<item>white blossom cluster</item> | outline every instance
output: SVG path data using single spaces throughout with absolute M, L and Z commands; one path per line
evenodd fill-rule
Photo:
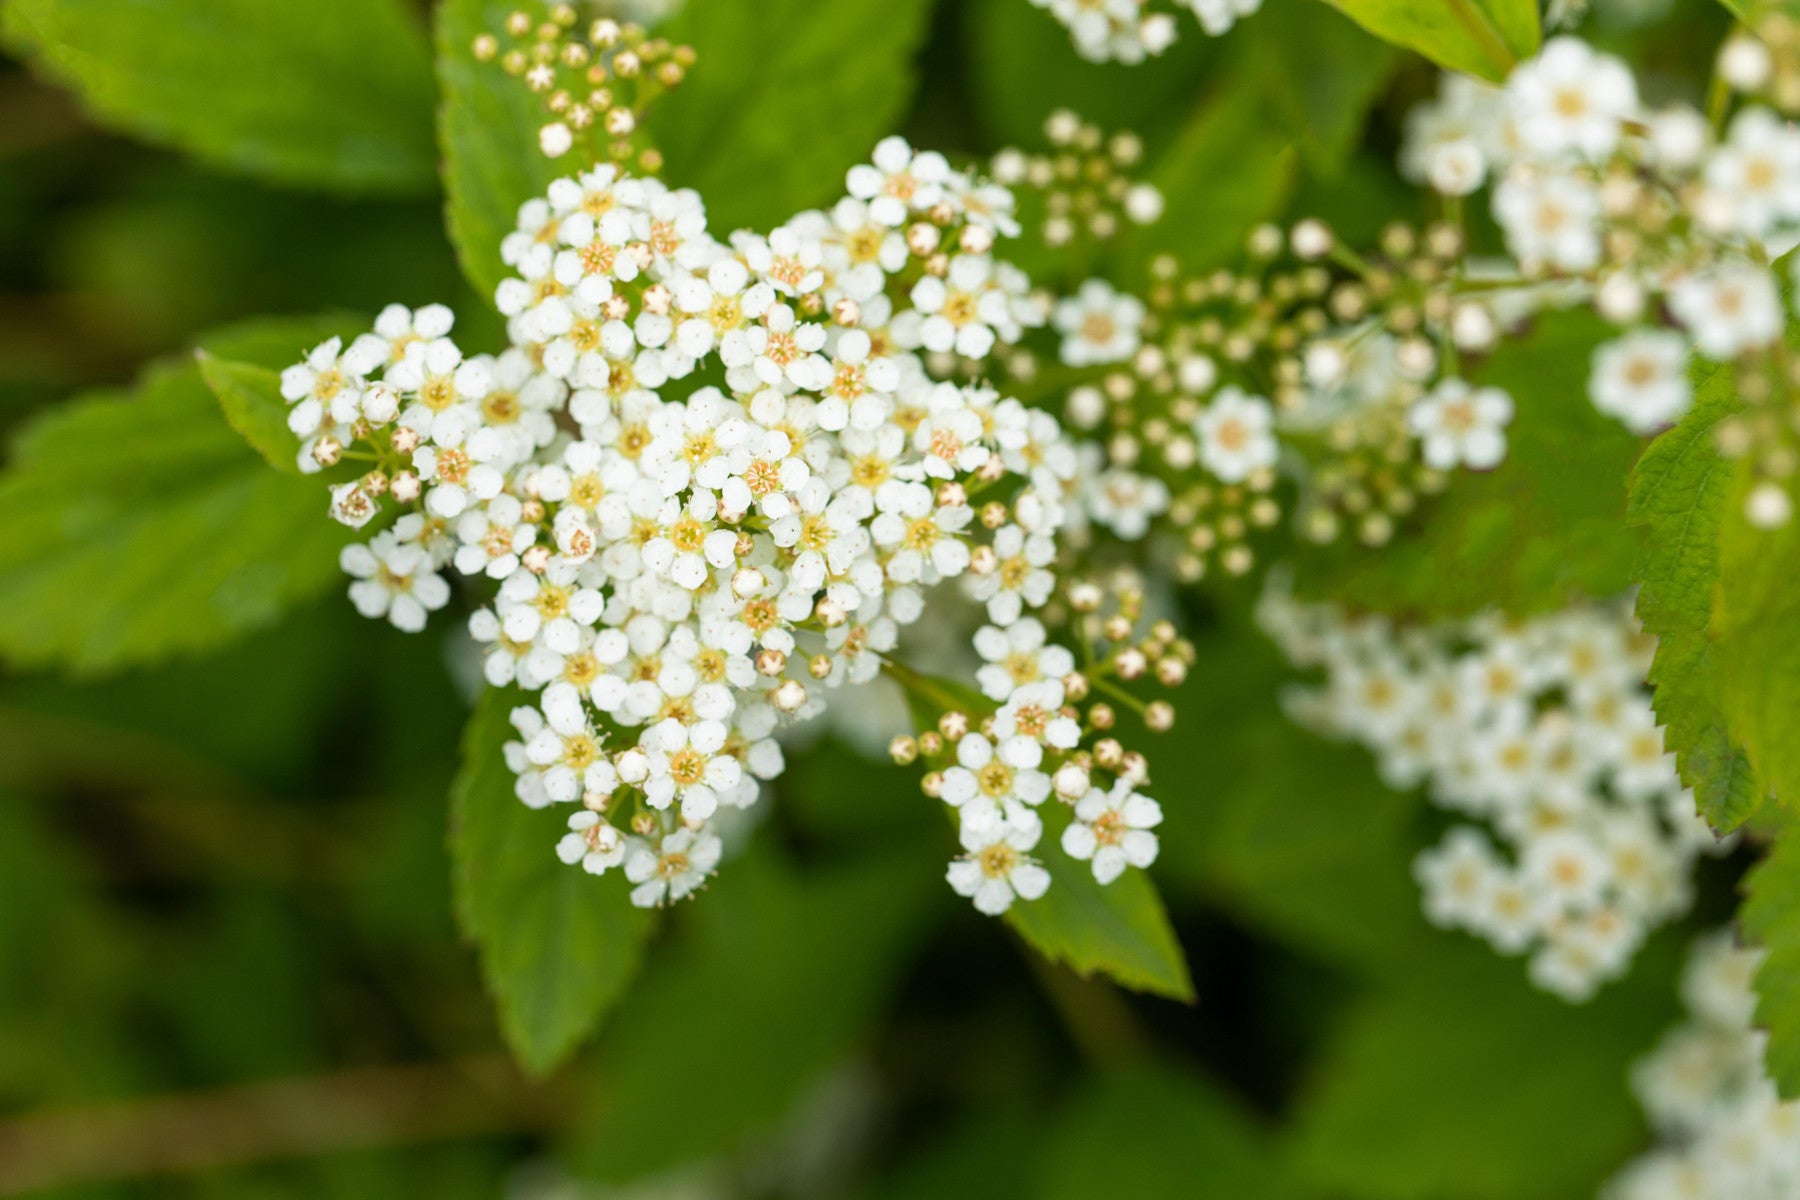
M 1643 684 L 1650 647 L 1621 609 L 1582 608 L 1517 624 L 1492 616 L 1416 629 L 1296 601 L 1277 580 L 1260 601 L 1259 620 L 1297 665 L 1324 672 L 1320 686 L 1293 689 L 1285 699 L 1294 718 L 1327 735 L 1353 739 L 1375 752 L 1383 780 L 1397 789 L 1426 785 L 1435 804 L 1472 820 L 1456 826 L 1415 864 L 1426 911 L 1433 923 L 1475 932 L 1504 954 L 1530 953 L 1530 977 L 1540 987 L 1577 1003 L 1624 972 L 1647 932 L 1689 907 L 1693 859 L 1716 844 L 1677 777 Z
M 1766 349 L 1779 337 L 1786 318 L 1771 261 L 1800 240 L 1800 130 L 1763 103 L 1744 103 L 1721 129 L 1686 103 L 1653 108 L 1643 102 L 1628 65 L 1568 36 L 1553 39 L 1499 89 L 1462 76 L 1447 76 L 1440 96 L 1411 113 L 1400 162 L 1404 174 L 1446 196 L 1463 197 L 1491 185 L 1491 206 L 1519 275 L 1526 280 L 1567 279 L 1581 284 L 1563 300 L 1583 300 L 1623 332 L 1595 353 L 1589 387 L 1592 403 L 1636 432 L 1651 433 L 1677 420 L 1692 402 L 1687 363 L 1693 353 L 1726 363 Z
M 329 341 L 282 377 L 304 467 L 369 469 L 332 487 L 332 515 L 359 528 L 395 499 L 404 515 L 343 557 L 357 608 L 412 631 L 450 598 L 446 574 L 488 581 L 492 597 L 470 620 L 489 684 L 536 693 L 511 715 L 519 736 L 505 750 L 525 804 L 577 803 L 557 853 L 595 874 L 621 867 L 642 906 L 683 898 L 702 884 L 722 855 L 713 817 L 721 808 L 749 806 L 784 766 L 776 728 L 819 711 L 832 688 L 874 677 L 935 584 L 960 577 L 989 619 L 975 639 L 986 694 L 1003 703 L 987 758 L 966 738 L 955 783 L 967 856 L 951 866 L 950 882 L 986 912 L 1043 892 L 1048 877 L 1029 857 L 1038 760 L 1066 737 L 1057 688 L 1073 662 L 1028 612 L 1045 601 L 1077 456 L 1053 418 L 983 386 L 936 382 L 925 368 L 934 359 L 980 360 L 1044 319 L 1023 275 L 991 254 L 996 236 L 1014 233 L 1011 194 L 890 137 L 847 176 L 848 195 L 828 211 L 803 213 L 771 233 L 712 237 L 699 195 L 603 167 L 558 182 L 525 206 L 500 252 L 514 273 L 496 292 L 512 343 L 499 357 L 465 356 L 451 339 L 448 311 L 392 309 L 349 347 Z M 1129 788 L 1078 800 L 1078 822 L 1094 839 L 1068 848 L 1107 878 L 1155 853 L 1133 830 L 1155 822 Z
M 1723 930 L 1701 939 L 1692 950 L 1681 986 L 1688 1019 L 1668 1032 L 1653 1052 L 1637 1064 L 1631 1082 L 1662 1144 L 1624 1169 L 1605 1189 L 1602 1200 L 1785 1200 L 1800 1194 L 1800 1102 L 1783 1102 L 1765 1068 L 1766 1033 L 1752 1027 L 1756 998 L 1751 986 L 1763 952 L 1736 946 L 1730 933 Z
M 975 676 L 986 703 L 949 711 L 919 738 L 901 737 L 890 748 L 897 761 L 910 762 L 922 754 L 935 768 L 922 781 L 923 790 L 956 810 L 966 855 L 949 869 L 950 884 L 985 913 L 1005 912 L 1016 896 L 1034 900 L 1047 887 L 1049 875 L 1031 854 L 1045 834 L 1044 801 L 1056 799 L 1067 809 L 1059 840 L 1065 854 L 1088 865 L 1097 883 L 1110 884 L 1129 867 L 1147 868 L 1157 856 L 1161 806 L 1141 791 L 1149 776 L 1148 760 L 1107 736 L 1087 746 L 1086 732 L 1112 728 L 1111 705 L 1092 702 L 1091 688 L 1130 701 L 1118 684 L 1144 677 L 1154 668 L 1161 677 L 1179 681 L 1186 669 L 1167 624 L 1141 645 L 1120 644 L 1079 668 L 1074 652 L 1049 640 L 1043 624 L 1027 616 L 1009 626 L 985 625 L 975 633 L 974 646 L 982 661 Z M 1161 701 L 1142 708 L 1146 726 L 1164 732 L 1174 717 L 1172 707 Z M 1093 613 L 1101 593 L 1091 582 L 1071 587 L 1070 598 L 1080 611 Z M 1131 621 L 1115 618 L 1116 641 L 1129 638 Z
M 1030 0 L 1033 6 L 1045 10 L 1069 30 L 1077 53 L 1089 61 L 1137 64 L 1166 51 L 1178 39 L 1178 22 L 1174 13 L 1153 8 L 1148 0 Z M 1217 37 L 1225 33 L 1240 19 L 1256 13 L 1263 0 L 1172 0 L 1172 7 L 1190 11 L 1207 34 Z

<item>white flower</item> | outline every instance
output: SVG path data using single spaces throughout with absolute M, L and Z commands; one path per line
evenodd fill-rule
M 1473 388 L 1462 379 L 1445 379 L 1430 393 L 1413 404 L 1408 414 L 1409 427 L 1422 439 L 1424 460 L 1431 466 L 1442 471 L 1462 464 L 1481 471 L 1501 463 L 1506 451 L 1505 429 L 1514 412 L 1511 397 L 1494 387 Z
M 596 812 L 584 809 L 571 815 L 568 824 L 570 831 L 557 844 L 557 856 L 568 865 L 580 863 L 587 872 L 597 875 L 623 863 L 627 849 L 625 839 L 616 828 L 605 822 Z
M 348 594 L 360 614 L 372 618 L 386 617 L 395 627 L 408 633 L 423 630 L 428 613 L 443 608 L 451 595 L 448 584 L 432 571 L 429 554 L 417 541 L 403 540 L 396 531 L 383 531 L 369 543 L 346 546 L 340 553 L 340 567 L 355 579 Z
M 928 210 L 942 199 L 952 170 L 942 155 L 931 151 L 915 152 L 902 137 L 890 136 L 877 144 L 872 157 L 874 166 L 860 165 L 851 168 L 847 176 L 847 187 L 851 197 L 868 202 L 870 218 L 885 226 L 898 227 L 906 222 L 910 212 Z
M 1638 105 L 1635 80 L 1623 62 L 1600 53 L 1576 38 L 1564 36 L 1547 42 L 1538 57 L 1518 67 L 1506 83 L 1506 97 L 1518 137 L 1532 152 L 1547 157 L 1574 155 L 1596 162 L 1609 156 L 1619 143 L 1623 121 L 1637 116 Z
M 974 647 L 986 664 L 977 670 L 977 679 L 984 693 L 992 699 L 1004 702 L 1018 689 L 1041 680 L 1060 680 L 1075 669 L 1074 655 L 1064 647 L 1048 642 L 1046 629 L 1037 619 L 1028 617 L 1005 629 L 985 625 L 974 634 Z
M 1601 248 L 1599 233 L 1600 199 L 1593 185 L 1566 173 L 1510 174 L 1494 192 L 1493 213 L 1505 232 L 1510 251 L 1529 265 L 1543 264 L 1569 272 L 1586 271 L 1598 262 Z
M 966 854 L 950 863 L 946 878 L 957 894 L 971 898 L 979 911 L 989 915 L 999 915 L 1010 908 L 1015 898 L 1033 900 L 1042 897 L 1051 882 L 1048 872 L 1026 853 L 1036 845 L 1036 836 L 1003 823 L 964 823 L 961 838 Z
M 993 743 L 978 733 L 967 734 L 957 744 L 957 765 L 943 772 L 941 796 L 946 803 L 961 809 L 964 824 L 1000 822 L 1036 833 L 1041 830 L 1041 822 L 1029 806 L 1039 805 L 1051 792 L 1049 777 L 1034 769 L 1042 754 L 1035 744 L 1007 743 L 996 753 Z
M 695 891 L 717 867 L 722 855 L 722 843 L 716 835 L 705 829 L 697 831 L 681 828 L 663 838 L 655 848 L 646 843 L 635 844 L 624 859 L 626 878 L 635 885 L 631 892 L 631 902 L 638 907 L 659 907 L 668 902 L 679 901 Z
M 1622 421 L 1633 433 L 1649 433 L 1677 421 L 1691 404 L 1692 392 L 1687 376 L 1688 348 L 1686 339 L 1672 331 L 1639 329 L 1595 349 L 1589 392 L 1597 409 Z
M 923 318 L 918 327 L 917 344 L 937 353 L 953 351 L 968 358 L 984 358 L 994 346 L 997 332 L 1013 323 L 1007 295 L 994 280 L 994 261 L 986 255 L 961 254 L 952 259 L 945 277 L 926 275 L 915 284 L 910 295 L 913 307 Z
M 540 705 L 545 721 L 525 743 L 526 759 L 543 774 L 541 784 L 544 795 L 553 803 L 577 800 L 585 790 L 607 795 L 617 787 L 617 773 L 601 751 L 601 737 L 591 722 L 578 689 L 568 682 L 557 682 L 544 690 Z
M 1169 504 L 1169 493 L 1166 485 L 1157 478 L 1120 468 L 1114 468 L 1087 478 L 1081 497 L 1091 518 L 1110 529 L 1116 536 L 1129 541 L 1144 537 L 1153 518 L 1167 511 Z
M 1074 296 L 1059 300 L 1053 312 L 1052 322 L 1063 337 L 1060 353 L 1063 361 L 1072 366 L 1086 366 L 1127 361 L 1139 348 L 1145 311 L 1142 301 L 1131 295 L 1119 292 L 1105 279 L 1090 279 L 1082 284 Z
M 1136 793 L 1130 783 L 1120 780 L 1108 793 L 1094 787 L 1076 805 L 1074 821 L 1065 829 L 1061 840 L 1064 851 L 1075 859 L 1090 860 L 1094 879 L 1103 885 L 1113 882 L 1127 867 L 1147 868 L 1158 855 L 1158 838 L 1149 831 L 1162 822 L 1162 810 L 1154 800 Z
M 1227 483 L 1241 482 L 1254 472 L 1273 466 L 1277 458 L 1278 446 L 1272 431 L 1272 411 L 1265 398 L 1247 395 L 1235 385 L 1221 388 L 1195 421 L 1195 432 L 1201 442 L 1201 461 L 1215 476 Z
M 650 806 L 663 809 L 679 798 L 683 820 L 704 821 L 716 810 L 720 793 L 736 786 L 741 778 L 741 766 L 736 759 L 722 752 L 727 732 L 723 722 L 702 720 L 690 727 L 670 718 L 651 728 L 640 744 L 646 755 L 649 775 L 642 785 Z
M 1735 231 L 1762 240 L 1778 227 L 1800 218 L 1800 134 L 1765 108 L 1750 108 L 1741 112 L 1732 122 L 1726 142 L 1714 152 L 1704 172 L 1705 183 Z
M 1729 360 L 1748 349 L 1767 345 L 1781 334 L 1782 310 L 1774 279 L 1768 270 L 1748 263 L 1726 262 L 1703 272 L 1687 276 L 1676 283 L 1669 293 L 1669 306 L 1702 353 L 1716 359 Z
M 992 543 L 995 559 L 994 569 L 984 575 L 969 576 L 971 594 L 977 599 L 985 600 L 990 620 L 999 625 L 1010 625 L 1018 619 L 1025 607 L 1039 608 L 1047 602 L 1055 586 L 1056 578 L 1050 567 L 1056 556 L 1056 541 L 1047 535 L 1028 533 L 1019 525 L 1006 525 L 996 532 Z
M 1439 97 L 1414 107 L 1407 116 L 1399 163 L 1402 174 L 1416 183 L 1427 183 L 1442 194 L 1467 195 L 1481 186 L 1488 172 L 1491 158 L 1498 154 L 1502 119 L 1502 92 L 1468 76 L 1445 74 Z

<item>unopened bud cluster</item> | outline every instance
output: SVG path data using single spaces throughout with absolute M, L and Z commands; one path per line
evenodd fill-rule
M 1167 256 L 1152 263 L 1152 282 L 1143 298 L 1120 293 L 1104 280 L 1090 280 L 1052 311 L 1065 365 L 1096 368 L 1095 378 L 1070 390 L 1064 417 L 1073 429 L 1088 432 L 1103 462 L 1090 472 L 1089 510 L 1094 520 L 1121 538 L 1134 539 L 1160 524 L 1181 541 L 1176 576 L 1196 580 L 1215 562 L 1233 575 L 1254 565 L 1253 538 L 1282 520 L 1279 476 L 1291 476 L 1300 531 L 1313 541 L 1334 541 L 1347 527 L 1363 544 L 1383 545 L 1422 496 L 1439 491 L 1452 468 L 1490 469 L 1502 460 L 1513 406 L 1503 391 L 1469 385 L 1454 369 L 1493 346 L 1499 332 L 1488 314 L 1459 311 L 1448 293 L 1464 248 L 1455 228 L 1391 226 L 1366 257 L 1342 250 L 1324 224 L 1308 219 L 1285 231 L 1269 225 L 1253 231 L 1243 267 L 1188 276 Z M 1450 334 L 1465 342 L 1460 358 L 1448 361 L 1440 346 Z
M 1109 135 L 1069 110 L 1057 110 L 1046 121 L 1045 134 L 1052 147 L 1048 154 L 1029 154 L 1013 147 L 1001 151 L 993 157 L 989 170 L 996 181 L 1011 188 L 1021 199 L 1021 223 L 1051 248 L 1065 247 L 1084 238 L 1105 243 L 1127 226 L 1152 224 L 1162 216 L 1165 200 L 1155 187 L 1134 177 L 1143 160 L 1143 141 L 1130 131 Z
M 518 10 L 505 22 L 506 46 L 492 33 L 477 36 L 471 49 L 478 62 L 495 61 L 539 97 L 550 120 L 539 130 L 539 146 L 547 157 L 560 158 L 579 145 L 592 152 L 589 157 L 653 173 L 660 168 L 660 154 L 636 136 L 643 113 L 656 98 L 679 85 L 696 58 L 692 49 L 649 36 L 641 26 L 601 17 L 583 27 L 576 5 L 559 2 L 540 19 Z

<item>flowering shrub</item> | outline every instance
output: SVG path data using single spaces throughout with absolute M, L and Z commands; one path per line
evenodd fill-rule
M 80 105 L 19 76 L 47 166 L 14 206 L 53 223 L 65 190 L 105 179 L 108 217 L 14 238 L 34 320 L 20 344 L 55 366 L 39 382 L 138 380 L 31 414 L 0 473 L 0 652 L 19 813 L 0 820 L 0 934 L 2 1044 L 88 1011 L 55 989 L 109 996 L 79 1072 L 0 1052 L 0 1087 L 38 1101 L 295 1073 L 272 1092 L 146 1100 L 111 1126 L 49 1115 L 0 1124 L 0 1193 L 376 1146 L 371 1195 L 419 1189 L 410 1140 L 489 1138 L 442 1174 L 529 1198 L 660 1179 L 708 1196 L 942 1193 L 941 1179 L 1008 1178 L 1022 1191 L 1390 1199 L 1787 1197 L 1800 1179 L 1800 843 L 1789 830 L 1799 781 L 1800 366 L 1800 19 L 1773 1 L 1659 14 L 1641 0 L 884 0 L 439 0 L 425 29 L 398 0 L 324 0 L 289 12 L 242 0 L 12 0 L 0 22 L 10 52 Z M 291 995 L 349 997 L 317 1039 L 228 1031 L 261 1004 L 213 976 L 247 962 Z M 327 954 L 306 948 L 322 926 L 308 887 L 345 907 Z M 163 148 L 82 150 L 91 123 Z M 121 1064 L 168 1025 L 175 1049 Z M 283 894 L 276 917 L 231 875 Z M 1675 947 L 1704 930 L 1678 983 Z

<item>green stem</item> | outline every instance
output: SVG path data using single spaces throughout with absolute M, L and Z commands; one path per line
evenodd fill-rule
M 937 706 L 940 712 L 967 711 L 970 706 L 942 687 L 933 680 L 892 659 L 883 658 L 881 669 L 912 694 Z M 968 713 L 973 717 L 982 714 Z

